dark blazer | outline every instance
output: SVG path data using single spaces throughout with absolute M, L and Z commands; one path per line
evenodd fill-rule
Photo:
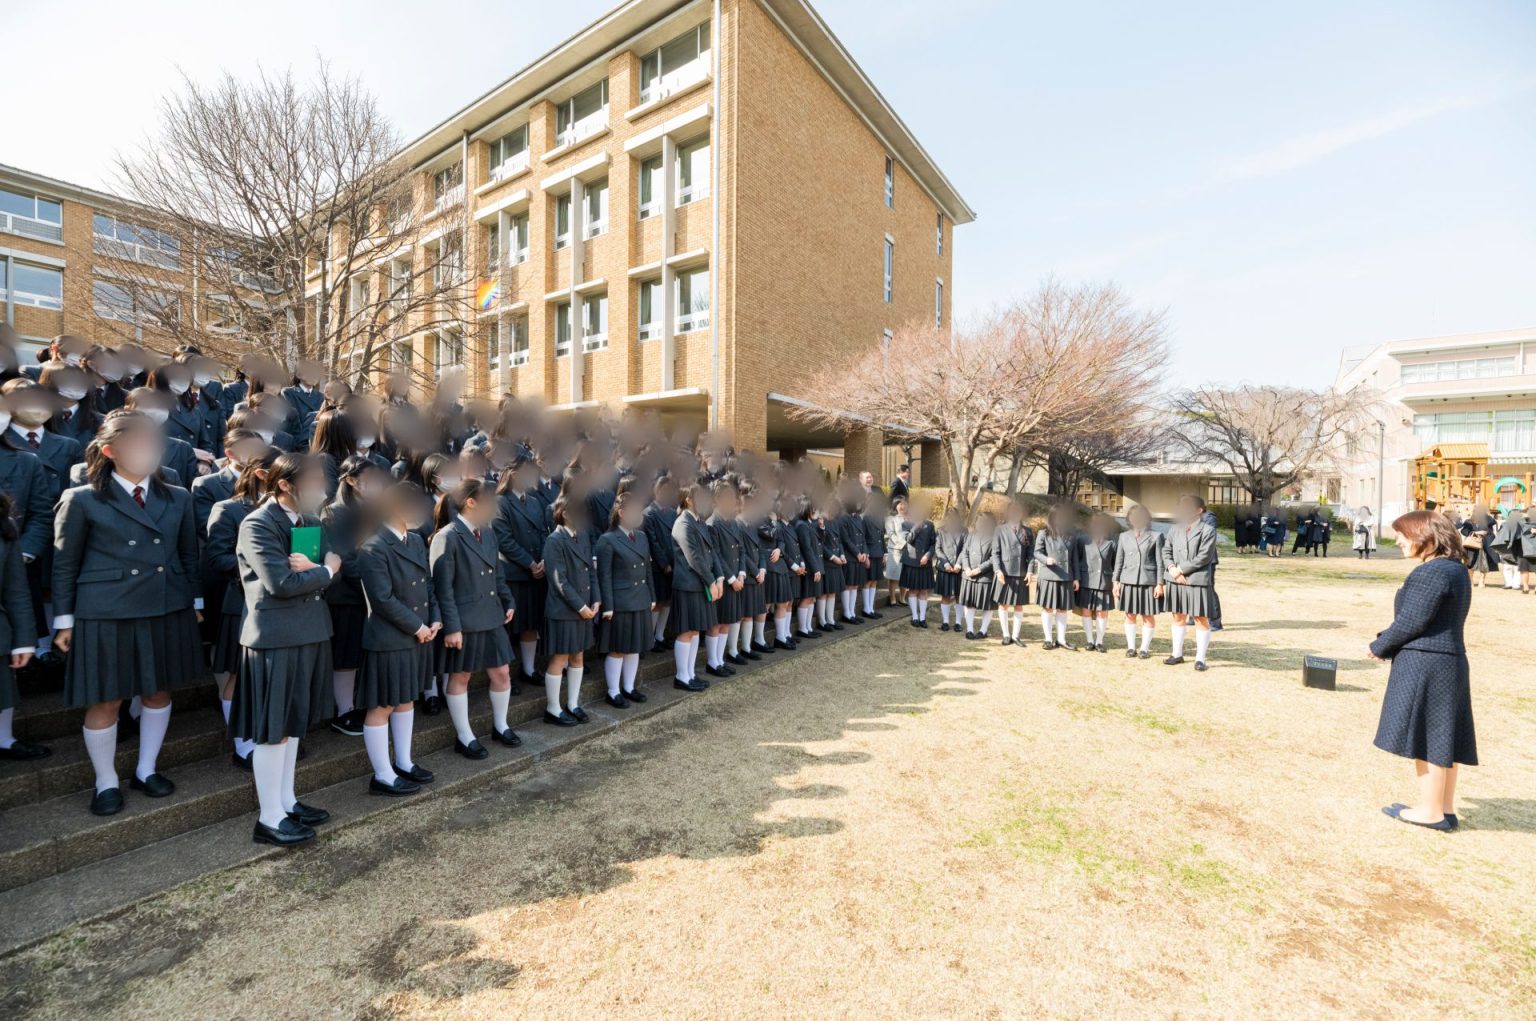
M 42 427 L 31 430 L 18 426 L 13 426 L 10 438 L 19 447 L 30 449 L 24 432 L 31 431 L 38 433 L 39 447 L 33 452 L 39 458 L 54 480 L 55 494 L 67 488 L 71 467 L 83 463 L 83 446 L 76 439 L 54 433 Z M 22 434 L 17 434 L 16 429 L 22 429 Z
M 1077 535 L 1059 536 L 1047 529 L 1043 529 L 1035 536 L 1033 564 L 1036 575 L 1042 580 L 1069 582 L 1078 580 L 1077 571 L 1079 556 L 1077 551 L 1078 539 Z M 1043 562 L 1048 558 L 1055 561 L 1054 566 Z
M 941 529 L 936 532 L 934 549 L 935 557 L 934 562 L 936 570 L 959 565 L 967 536 L 966 532 L 947 532 Z
M 217 403 L 206 397 L 199 395 L 189 409 L 179 396 L 172 406 L 164 428 L 167 435 L 185 442 L 196 448 L 215 453 L 223 449 L 224 417 Z
M 769 520 L 760 523 L 756 528 L 757 540 L 761 550 L 763 562 L 768 573 L 773 574 L 786 575 L 790 573 L 792 564 L 799 562 L 797 556 L 792 556 L 791 550 L 798 555 L 798 544 L 795 540 L 791 529 L 782 522 Z M 777 561 L 771 560 L 772 552 L 777 549 L 780 555 Z
M 850 562 L 855 561 L 859 555 L 869 553 L 865 524 L 862 515 L 845 513 L 841 515 L 830 525 L 836 529 L 844 551 Z M 883 543 L 883 522 L 881 526 L 882 541 Z
M 325 593 L 327 602 L 334 605 L 363 605 L 365 601 L 362 588 L 358 551 L 362 542 L 371 537 L 362 533 L 363 508 L 336 500 L 329 505 L 322 517 L 326 547 L 340 556 L 342 561 L 340 570 Z
M 995 537 L 985 537 L 973 532 L 968 534 L 963 545 L 958 563 L 962 570 L 962 576 L 966 576 L 970 570 L 977 570 L 977 578 L 991 577 L 994 573 L 994 557 Z
M 743 559 L 747 576 L 746 582 L 750 585 L 756 585 L 758 571 L 767 571 L 768 549 L 762 541 L 757 527 L 738 518 L 734 523 L 743 552 Z
M 288 563 L 293 525 L 286 510 L 274 500 L 267 500 L 240 523 L 237 544 L 237 561 L 247 609 L 241 627 L 240 644 L 253 649 L 286 648 L 327 642 L 332 636 L 331 616 L 324 602 L 324 592 L 333 581 L 330 572 L 321 564 L 302 572 L 291 571 Z M 303 527 L 319 527 L 319 519 L 305 516 L 299 520 Z M 322 537 L 322 557 L 325 551 Z
M 1014 526 L 1004 523 L 996 528 L 993 550 L 993 565 L 995 574 L 999 576 L 1023 577 L 1030 573 L 1034 556 L 1035 534 L 1029 526 L 1020 524 L 1016 533 Z
M 546 506 L 541 498 L 530 492 L 521 498 L 511 493 L 498 497 L 498 515 L 494 522 L 494 531 L 505 575 L 509 581 L 526 582 L 533 580 L 531 567 L 542 558 L 544 545 L 549 533 L 545 526 Z
M 580 620 L 580 609 L 601 601 L 593 555 L 586 530 L 572 535 L 562 527 L 554 530 L 546 541 L 543 553 L 549 583 L 545 607 L 546 618 L 553 620 Z
M 228 384 L 221 385 L 218 394 L 219 403 L 226 420 L 246 398 L 249 390 L 249 383 L 244 379 L 239 379 Z
M 195 467 L 196 460 L 191 447 L 185 443 L 167 438 L 166 457 L 162 462 L 161 474 L 168 484 L 184 488 L 183 480 L 187 478 L 197 478 Z M 68 485 L 64 488 L 80 486 L 86 484 L 86 465 L 82 462 L 71 466 Z M 194 467 L 189 469 L 183 462 L 179 468 L 171 462 L 182 460 L 177 456 L 179 451 L 184 451 Z
M 216 503 L 232 498 L 239 472 L 231 466 L 227 465 L 212 474 L 197 477 L 192 480 L 190 491 L 192 495 L 195 522 L 200 536 L 206 536 L 208 529 L 208 523 L 212 509 Z
M 64 491 L 55 514 L 52 602 L 55 615 L 92 619 L 129 619 L 161 616 L 193 607 L 198 583 L 198 546 L 189 492 L 179 487 L 145 484 L 145 508 L 140 508 L 115 480 L 110 480 L 103 495 L 86 485 Z
M 814 522 L 797 518 L 793 525 L 793 534 L 801 553 L 801 562 L 806 569 L 808 575 L 825 572 L 825 565 L 821 541 L 818 534 L 819 530 Z
M 441 618 L 427 547 L 419 534 L 408 531 L 402 540 L 386 527 L 362 544 L 357 555 L 361 586 L 369 610 L 363 632 L 363 649 L 382 652 L 408 650 L 417 646 L 416 633 L 422 626 L 440 622 Z
M 315 419 L 325 400 L 322 391 L 317 387 L 307 392 L 300 385 L 291 385 L 282 389 L 281 395 L 292 409 L 284 428 L 306 447 L 313 436 Z
M 885 539 L 885 517 L 871 517 L 867 512 L 857 516 L 863 525 L 865 550 L 871 557 L 884 556 L 886 552 Z
M 677 516 L 670 534 L 674 566 L 673 585 L 677 591 L 706 591 L 716 580 L 723 580 L 707 528 L 691 511 L 682 511 Z
M 644 529 L 649 542 L 655 571 L 660 574 L 674 567 L 673 548 L 670 540 L 672 528 L 678 516 L 677 508 L 668 508 L 652 502 L 646 508 L 644 518 Z
M 834 522 L 826 522 L 824 525 L 812 524 L 813 545 L 817 548 L 819 556 L 815 570 L 825 573 L 833 565 L 831 558 L 835 557 L 844 558 L 848 557 L 848 552 L 842 542 L 842 529 Z
M 121 408 L 126 404 L 126 391 L 118 382 L 110 381 L 95 389 L 95 406 L 102 415 Z
M 1471 601 L 1471 586 L 1468 571 L 1458 562 L 1443 557 L 1425 562 L 1412 570 L 1396 594 L 1394 602 L 1394 622 L 1370 644 L 1371 652 L 1382 659 L 1390 659 L 1403 650 L 1460 655 L 1466 653 L 1463 632 Z
M 588 517 L 588 529 L 594 549 L 599 538 L 608 531 L 614 503 L 616 498 L 614 489 L 596 488 L 587 494 L 585 501 Z
M 0 538 L 0 654 L 8 655 L 10 649 L 35 647 L 38 629 L 19 541 Z
M 230 498 L 215 504 L 209 514 L 202 556 L 202 574 L 206 586 L 213 578 L 222 579 L 225 585 L 221 610 L 223 615 L 241 616 L 245 608 L 244 591 L 241 585 L 237 551 L 240 524 L 255 509 L 243 501 Z
M 709 534 L 716 558 L 719 564 L 719 572 L 728 582 L 749 572 L 740 534 L 733 521 L 721 518 L 718 514 L 712 516 L 708 521 Z M 750 574 L 755 572 L 755 564 L 750 566 Z
M 1204 586 L 1211 584 L 1215 553 L 1216 529 L 1205 522 L 1199 522 L 1188 528 L 1176 525 L 1168 533 L 1163 552 L 1165 577 L 1171 577 L 1176 569 L 1185 576 L 1188 584 Z
M 434 533 L 430 546 L 429 558 L 435 591 L 444 626 L 444 634 L 485 631 L 504 626 L 506 612 L 514 608 L 513 597 L 500 571 L 494 530 L 482 529 L 478 541 L 471 529 L 456 518 L 452 523 Z
M 936 543 L 936 531 L 931 521 L 924 519 L 911 528 L 901 554 L 901 563 L 906 566 L 917 567 L 921 566 L 921 558 L 928 555 L 931 566 Z
M 648 611 L 656 599 L 652 573 L 653 569 L 648 539 L 643 531 L 637 531 L 632 535 L 626 535 L 622 529 L 614 529 L 605 533 L 598 541 L 595 551 L 598 589 L 602 612 Z
M 100 417 L 87 413 L 78 405 L 69 415 L 69 420 L 50 427 L 56 434 L 77 441 L 83 448 L 93 439 L 100 423 Z
M 1112 587 L 1116 563 L 1117 539 L 1108 539 L 1097 543 L 1084 535 L 1077 544 L 1078 561 L 1076 572 L 1082 588 L 1088 590 L 1107 590 Z
M 0 489 L 11 496 L 18 525 L 20 547 L 23 554 L 32 559 L 40 558 L 52 542 L 54 504 L 61 489 L 37 456 L 27 451 L 13 450 L 0 445 Z
M 1163 535 L 1150 528 L 1138 534 L 1133 528 L 1122 531 L 1116 541 L 1117 547 L 1114 566 L 1113 581 L 1122 585 L 1145 586 L 1155 586 L 1164 582 Z
M 899 498 L 904 499 L 909 497 L 909 485 L 899 477 L 898 477 L 891 482 L 889 493 L 889 498 L 892 503 Z

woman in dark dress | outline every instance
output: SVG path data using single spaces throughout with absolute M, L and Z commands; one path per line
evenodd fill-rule
M 1460 561 L 1462 548 L 1459 534 L 1446 516 L 1432 511 L 1413 511 L 1398 518 L 1392 526 L 1408 554 L 1421 560 L 1395 596 L 1393 623 L 1370 644 L 1369 655 L 1374 660 L 1390 660 L 1392 665 L 1374 744 L 1380 749 L 1414 760 L 1419 783 L 1418 802 L 1412 806 L 1395 804 L 1382 810 L 1403 822 L 1440 831 L 1456 830 L 1455 793 L 1459 765 L 1478 765 L 1469 683 L 1469 669 L 1463 634 L 1471 597 L 1471 583 Z

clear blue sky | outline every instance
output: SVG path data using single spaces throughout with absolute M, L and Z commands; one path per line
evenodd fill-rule
M 1258 379 L 1321 385 L 1331 382 L 1341 347 L 1409 336 L 1536 325 L 1536 3 L 1384 2 L 1261 4 L 1108 2 L 1047 4 L 988 0 L 819 0 L 818 10 L 980 214 L 957 238 L 954 294 L 962 314 L 1027 292 L 1042 278 L 1119 281 L 1139 302 L 1168 309 L 1175 343 L 1175 382 Z M 7 4 L 0 16 L 9 79 L 49 86 L 10 92 L 0 160 L 89 185 L 110 184 L 112 154 L 149 131 L 156 97 L 174 85 L 177 64 L 198 78 L 257 65 L 309 67 L 317 54 L 367 81 L 406 136 L 421 131 L 612 5 L 607 0 L 329 3 L 278 1 L 260 7 L 152 0 L 129 4 L 84 0 L 63 13 L 44 4 Z M 436 40 L 431 18 L 439 11 L 455 21 Z

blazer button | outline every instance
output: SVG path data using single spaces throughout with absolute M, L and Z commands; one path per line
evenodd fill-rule
M 161 540 L 160 538 L 156 538 L 153 540 L 154 544 L 161 544 Z
M 131 569 L 130 574 L 134 576 L 138 575 L 140 573 L 138 569 Z
M 163 573 L 165 569 L 163 566 L 158 566 L 157 569 L 156 569 L 158 573 Z
M 136 546 L 136 540 L 129 539 L 128 544 L 130 546 Z

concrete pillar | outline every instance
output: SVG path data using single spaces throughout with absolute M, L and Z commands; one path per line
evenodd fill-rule
M 949 483 L 949 474 L 947 452 L 943 444 L 937 441 L 927 441 L 920 444 L 918 455 L 918 462 L 914 467 L 914 477 L 917 485 L 924 487 L 947 487 Z
M 858 428 L 849 430 L 845 433 L 844 452 L 844 473 L 855 478 L 859 473 L 866 470 L 872 472 L 883 485 L 884 480 L 880 479 L 883 436 L 882 430 L 873 428 Z

